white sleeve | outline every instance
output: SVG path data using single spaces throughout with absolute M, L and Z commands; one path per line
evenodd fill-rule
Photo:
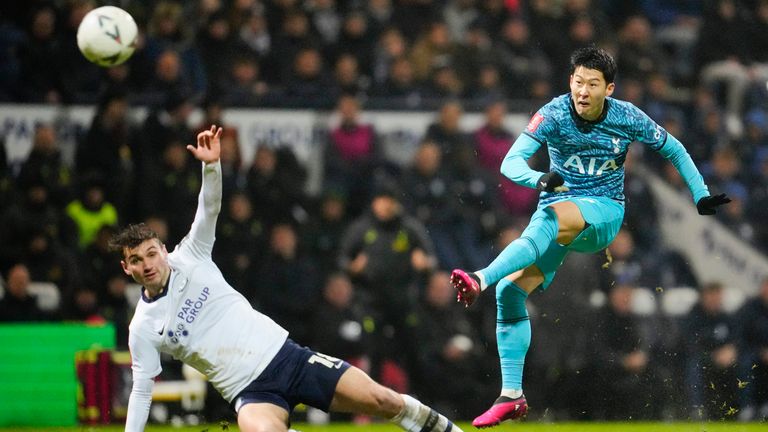
M 147 421 L 151 405 L 152 391 L 154 380 L 145 378 L 134 379 L 128 405 L 127 416 L 125 428 L 125 432 L 143 432 Z
M 221 208 L 222 192 L 221 166 L 219 161 L 211 163 L 203 163 L 202 172 L 202 184 L 198 199 L 198 205 L 194 220 L 188 235 L 179 243 L 178 250 L 183 250 L 198 259 L 205 259 L 211 256 L 214 243 L 217 218 Z

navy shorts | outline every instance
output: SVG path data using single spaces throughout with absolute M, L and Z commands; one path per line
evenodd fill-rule
M 270 403 L 281 407 L 290 413 L 296 405 L 302 403 L 328 412 L 337 384 L 342 375 L 350 366 L 347 362 L 327 355 L 315 352 L 288 339 L 263 372 L 233 399 L 232 405 L 237 412 L 243 405 L 250 403 Z

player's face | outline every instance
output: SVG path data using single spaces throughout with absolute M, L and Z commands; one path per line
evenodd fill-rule
M 586 120 L 592 121 L 598 119 L 603 109 L 605 98 L 612 94 L 615 86 L 614 83 L 607 84 L 601 71 L 586 68 L 583 66 L 578 66 L 570 77 L 570 85 L 571 93 L 575 109 L 578 115 Z
M 170 271 L 167 259 L 168 254 L 165 246 L 156 239 L 149 239 L 144 241 L 135 248 L 124 248 L 124 254 L 125 258 L 121 262 L 124 272 L 150 291 L 157 292 L 162 288 Z

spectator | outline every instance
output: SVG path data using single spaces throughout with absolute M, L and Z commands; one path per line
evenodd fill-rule
M 750 196 L 747 203 L 747 214 L 750 221 L 753 221 L 753 225 L 755 229 L 755 243 L 764 253 L 768 253 L 768 226 L 760 221 L 767 220 L 768 214 L 768 147 L 763 147 L 756 155 L 753 171 L 753 181 L 750 192 Z
M 432 406 L 437 406 L 445 412 L 455 412 L 456 418 L 468 418 L 482 408 L 482 394 L 493 395 L 493 389 L 484 387 L 481 378 L 485 371 L 476 367 L 485 353 L 478 342 L 478 338 L 462 307 L 455 300 L 455 294 L 449 282 L 450 274 L 444 271 L 438 271 L 429 276 L 424 295 L 424 300 L 419 308 L 417 334 L 420 342 L 419 354 L 421 374 L 413 378 L 418 384 L 416 390 L 423 400 L 428 400 Z M 462 397 L 468 393 L 476 396 L 470 398 Z
M 65 209 L 66 214 L 73 220 L 77 228 L 78 236 L 78 248 L 82 251 L 93 243 L 100 228 L 106 225 L 117 225 L 118 221 L 118 216 L 116 208 L 109 202 L 105 198 L 104 187 L 100 178 L 93 177 L 89 178 L 87 177 L 82 180 L 83 184 L 80 188 L 79 196 L 68 204 Z
M 479 64 L 476 77 L 469 81 L 469 87 L 466 92 L 466 99 L 475 106 L 485 106 L 493 101 L 504 97 L 507 93 L 506 87 L 502 82 L 500 69 L 494 64 L 490 63 Z M 538 102 L 544 102 L 544 98 L 548 100 L 550 95 L 548 93 L 541 101 L 533 101 L 532 105 L 537 105 L 534 110 L 543 105 Z M 536 85 L 537 80 L 533 85 Z
M 696 51 L 696 69 L 703 84 L 712 87 L 718 84 L 725 85 L 726 96 L 725 107 L 726 116 L 725 121 L 726 130 L 733 138 L 741 135 L 743 126 L 740 118 L 744 105 L 744 96 L 749 83 L 749 78 L 746 66 L 748 45 L 743 42 L 748 40 L 747 23 L 741 18 L 736 0 L 717 0 L 705 14 L 703 23 L 700 29 Z
M 741 160 L 750 160 L 754 161 L 758 151 L 768 147 L 768 112 L 764 109 L 756 108 L 751 110 L 744 116 L 745 126 L 745 133 L 737 148 Z
M 426 80 L 437 65 L 444 65 L 453 64 L 454 56 L 457 47 L 451 39 L 446 24 L 441 21 L 436 21 L 431 23 L 427 32 L 419 37 L 414 44 L 410 54 L 410 58 L 413 66 L 414 75 L 417 80 Z
M 185 24 L 181 5 L 176 2 L 168 1 L 161 1 L 153 9 L 148 25 L 146 43 L 141 54 L 143 58 L 138 69 L 133 69 L 131 73 L 136 73 L 141 88 L 146 88 L 147 84 L 156 73 L 156 67 L 159 74 L 163 76 L 170 75 L 172 68 L 176 75 L 185 79 L 191 93 L 195 94 L 204 92 L 206 83 L 205 68 L 201 59 L 199 50 L 193 43 L 192 27 Z M 163 54 L 170 51 L 177 55 Z
M 460 203 L 458 209 L 460 220 L 471 225 L 472 237 L 477 243 L 472 254 L 465 254 L 470 268 L 479 268 L 492 258 L 491 254 L 492 248 L 484 245 L 491 245 L 499 228 L 500 205 L 496 187 L 496 176 L 477 168 L 478 163 L 472 147 L 464 146 L 454 154 L 453 165 L 449 177 L 449 194 L 456 203 Z
M 573 419 L 600 418 L 591 405 L 595 390 L 591 388 L 596 375 L 591 373 L 592 345 L 590 338 L 597 332 L 602 332 L 602 328 L 594 329 L 594 321 L 597 317 L 590 299 L 599 284 L 600 267 L 606 260 L 598 254 L 569 254 L 557 272 L 562 276 L 555 279 L 546 292 L 534 292 L 528 299 L 529 310 L 536 311 L 531 314 L 532 324 L 537 330 L 532 333 L 531 348 L 527 357 L 527 365 L 524 373 L 536 387 L 536 396 L 532 390 L 533 403 L 551 406 L 554 418 Z M 507 242 L 517 238 L 521 232 L 516 230 Z
M 440 268 L 455 268 L 474 259 L 475 255 L 480 253 L 471 224 L 467 221 L 460 219 L 455 197 L 450 195 L 449 178 L 443 165 L 441 152 L 437 144 L 430 141 L 423 141 L 418 148 L 412 164 L 401 176 L 401 184 L 406 193 L 403 200 L 409 213 L 414 215 L 426 228 L 435 247 L 435 251 Z
M 36 297 L 29 293 L 30 274 L 27 268 L 24 264 L 16 264 L 9 269 L 6 276 L 5 293 L 4 297 L 0 301 L 0 321 L 11 322 L 28 322 L 43 321 L 47 319 L 46 314 L 38 307 Z
M 531 85 L 536 77 L 547 79 L 552 76 L 551 65 L 544 53 L 531 39 L 528 25 L 525 20 L 520 17 L 512 17 L 505 24 L 502 30 L 501 39 L 497 44 L 503 81 L 516 84 L 507 86 L 508 92 L 507 96 L 514 99 L 525 99 L 531 94 Z
M 239 56 L 232 61 L 228 77 L 222 79 L 221 87 L 222 91 L 222 97 L 229 105 L 236 106 L 257 106 L 265 103 L 270 100 L 271 92 L 270 86 L 262 79 L 261 68 L 259 64 L 254 59 L 249 56 Z
M 128 116 L 129 107 L 126 92 L 115 90 L 103 95 L 89 128 L 83 140 L 78 144 L 75 159 L 75 166 L 79 177 L 96 176 L 105 179 L 105 198 L 116 206 L 120 214 L 127 214 L 130 208 L 128 200 L 130 189 L 133 184 L 131 176 L 132 170 L 130 155 L 130 148 L 133 131 L 133 126 Z
M 245 174 L 242 169 L 242 159 L 237 129 L 233 128 L 229 128 L 222 133 L 221 139 L 221 148 L 222 152 L 220 161 L 222 166 L 222 185 L 224 197 L 226 197 L 233 192 L 237 190 L 242 190 L 246 188 L 246 181 Z M 222 123 L 209 123 L 212 124 L 224 124 Z
M 728 137 L 725 131 L 725 122 L 722 111 L 715 107 L 699 109 L 691 127 L 690 138 L 685 142 L 690 142 L 689 152 L 694 160 L 703 162 L 709 160 L 712 156 L 715 150 L 728 142 Z
M 368 359 L 364 356 L 367 351 L 367 333 L 364 327 L 365 314 L 356 298 L 355 290 L 348 276 L 341 272 L 333 272 L 325 279 L 322 291 L 322 298 L 316 307 L 311 326 L 312 332 L 313 348 L 322 346 L 327 352 L 332 352 L 340 358 L 352 363 L 365 370 L 369 369 Z
M 304 241 L 312 256 L 317 258 L 318 266 L 323 277 L 338 270 L 337 265 L 338 255 L 342 236 L 349 223 L 349 215 L 347 209 L 346 197 L 343 192 L 332 189 L 328 189 L 321 194 L 317 208 L 310 218 L 310 221 L 304 231 L 306 240 Z
M 406 57 L 397 57 L 392 60 L 388 76 L 385 82 L 378 89 L 374 89 L 374 95 L 396 101 L 408 109 L 413 109 L 421 106 L 424 91 L 421 85 L 415 78 L 412 65 Z
M 275 36 L 269 58 L 264 66 L 264 72 L 271 72 L 271 75 L 265 76 L 269 83 L 286 84 L 285 78 L 291 76 L 294 70 L 294 64 L 300 51 L 308 49 L 311 45 L 311 33 L 308 19 L 304 12 L 294 9 L 286 13 L 284 20 L 272 21 L 268 18 L 267 23 L 274 23 L 281 26 L 279 32 L 271 31 L 269 33 Z
M 77 33 L 79 26 L 86 14 L 95 8 L 93 0 L 73 0 L 65 3 L 61 11 L 63 25 L 59 27 L 58 37 L 60 41 L 58 48 L 61 61 L 56 68 L 62 87 L 62 102 L 68 103 L 89 102 L 96 100 L 102 79 L 102 68 L 86 60 L 79 51 L 77 41 Z
M 637 250 L 634 236 L 629 230 L 622 228 L 617 234 L 614 240 L 606 250 L 607 264 L 602 268 L 600 288 L 607 293 L 611 291 L 611 288 L 617 284 L 627 284 L 645 286 L 657 286 L 651 278 L 648 278 L 647 273 L 651 273 L 644 255 Z
M 495 176 L 500 187 L 499 192 L 501 204 L 513 215 L 527 214 L 536 204 L 539 195 L 536 190 L 520 186 L 505 178 L 500 172 L 501 163 L 516 138 L 505 126 L 504 122 L 506 114 L 506 103 L 502 100 L 491 103 L 485 110 L 485 124 L 473 133 L 474 146 L 478 159 L 480 167 Z M 528 163 L 537 163 L 534 156 Z
M 656 45 L 652 34 L 653 30 L 650 23 L 644 15 L 635 15 L 627 18 L 620 29 L 617 62 L 618 69 L 622 71 L 622 77 L 643 80 L 650 74 L 656 72 L 664 72 L 664 62 L 661 56 L 660 47 Z
M 625 175 L 625 216 L 624 225 L 631 233 L 639 249 L 645 252 L 650 250 L 658 245 L 658 214 L 655 199 L 649 186 L 643 175 L 637 172 L 640 155 L 636 146 L 628 152 L 624 163 Z
M 159 193 L 163 173 L 161 168 L 164 154 L 166 147 L 172 143 L 193 142 L 192 129 L 188 125 L 188 121 L 194 107 L 189 96 L 181 93 L 171 93 L 160 109 L 151 110 L 141 127 L 144 132 L 141 137 L 136 136 L 131 146 L 136 178 L 135 199 L 137 206 L 137 218 L 142 219 L 153 213 L 155 204 L 163 200 Z
M 307 5 L 309 16 L 309 20 L 312 27 L 320 37 L 323 46 L 329 46 L 335 44 L 338 39 L 342 23 L 341 15 L 336 0 L 316 0 L 311 2 Z
M 768 277 L 761 282 L 756 296 L 748 301 L 735 315 L 738 328 L 738 349 L 741 354 L 739 358 L 739 379 L 747 385 L 739 391 L 741 412 L 737 415 L 740 420 L 749 421 L 768 417 Z
M 56 285 L 64 305 L 72 298 L 72 293 L 75 287 L 80 286 L 80 276 L 76 262 L 76 258 L 70 250 L 63 247 L 46 233 L 40 230 L 32 233 L 19 260 L 25 264 L 33 281 L 50 282 Z
M 77 230 L 73 221 L 53 204 L 48 190 L 41 181 L 33 181 L 20 188 L 19 192 L 21 196 L 9 206 L 0 218 L 0 235 L 3 239 L 3 246 L 0 250 L 0 269 L 5 270 L 22 257 L 34 233 L 41 231 L 47 233 L 50 238 L 68 248 L 75 248 L 77 244 Z
M 457 98 L 461 97 L 464 91 L 464 84 L 460 79 L 454 66 L 449 63 L 441 63 L 445 59 L 440 59 L 434 67 L 429 75 L 428 79 L 425 86 L 424 93 L 425 98 L 429 98 L 428 105 L 430 107 L 434 105 L 439 101 L 450 98 Z
M 304 212 L 303 208 L 306 200 L 304 188 L 307 175 L 305 169 L 300 165 L 291 149 L 287 147 L 275 148 L 263 144 L 258 146 L 253 162 L 246 175 L 247 191 L 252 202 L 256 204 L 254 210 L 255 216 L 267 226 L 271 226 L 286 215 L 293 215 Z
M 380 166 L 383 159 L 375 130 L 372 125 L 361 121 L 360 104 L 357 98 L 351 95 L 341 95 L 337 102 L 337 111 L 339 118 L 339 124 L 332 128 L 329 135 L 329 142 L 325 150 L 325 184 L 332 188 L 339 188 L 348 198 L 348 207 L 351 214 L 356 215 L 360 213 L 370 198 L 370 185 L 372 173 Z
M 207 87 L 211 93 L 221 89 L 227 74 L 227 68 L 221 66 L 231 64 L 238 53 L 244 51 L 244 47 L 236 36 L 232 34 L 229 21 L 223 11 L 208 15 L 206 24 L 201 28 L 196 36 L 195 45 L 199 51 L 207 79 Z
M 757 246 L 755 234 L 756 230 L 752 223 L 748 218 L 747 210 L 749 195 L 746 187 L 738 182 L 729 182 L 722 188 L 725 192 L 731 194 L 733 205 L 726 211 L 719 215 L 718 220 L 731 230 L 735 234 L 740 238 L 749 243 Z
M 366 8 L 365 10 L 369 20 L 370 33 L 379 36 L 385 31 L 384 29 L 389 28 L 391 24 L 391 20 L 394 8 L 393 9 L 392 0 L 370 0 L 365 2 Z
M 97 292 L 100 304 L 105 304 L 108 296 L 107 290 L 109 281 L 114 277 L 122 274 L 119 267 L 114 265 L 116 255 L 110 251 L 108 246 L 109 240 L 112 235 L 116 234 L 116 227 L 111 225 L 104 225 L 98 228 L 94 241 L 78 256 L 78 266 L 82 275 L 81 277 L 84 286 L 92 288 Z
M 374 51 L 377 35 L 371 33 L 368 24 L 368 20 L 365 14 L 358 11 L 352 10 L 344 17 L 338 43 L 333 49 L 336 60 L 343 54 L 348 54 L 353 56 L 357 61 L 361 75 L 370 77 L 373 70 L 373 65 Z
M 268 315 L 291 333 L 291 339 L 305 346 L 312 338 L 312 322 L 314 310 L 320 296 L 318 270 L 312 257 L 304 254 L 295 228 L 290 223 L 278 223 L 272 227 L 269 239 L 269 248 L 253 281 L 247 285 L 251 287 L 260 287 L 258 292 L 251 292 L 252 303 L 259 305 L 259 310 Z
M 144 87 L 145 93 L 142 98 L 149 101 L 152 104 L 158 104 L 170 98 L 175 94 L 183 94 L 193 96 L 198 96 L 202 94 L 202 91 L 196 91 L 192 84 L 191 77 L 187 76 L 183 66 L 181 57 L 179 53 L 171 49 L 167 49 L 159 54 L 153 68 L 152 74 L 148 79 Z
M 349 53 L 344 53 L 337 58 L 334 69 L 334 88 L 333 92 L 339 94 L 347 94 L 354 95 L 358 97 L 362 97 L 366 95 L 370 84 L 370 80 L 367 76 L 361 75 L 357 58 Z
M 651 381 L 652 373 L 649 361 L 649 349 L 641 335 L 636 317 L 632 316 L 631 305 L 633 294 L 633 285 L 619 283 L 610 289 L 607 306 L 599 312 L 593 334 L 594 350 L 594 375 L 602 391 L 594 394 L 593 409 L 598 418 L 613 419 L 617 420 L 629 418 L 636 419 L 648 418 L 651 412 L 647 407 L 653 395 Z
M 265 17 L 261 12 L 251 11 L 244 22 L 240 27 L 239 36 L 242 42 L 246 44 L 251 54 L 255 56 L 258 60 L 264 60 L 268 58 L 270 54 L 272 46 L 272 37 L 269 32 Z
M 410 376 L 418 376 L 417 361 L 417 341 L 413 333 L 415 313 L 417 280 L 420 276 L 436 267 L 432 244 L 423 225 L 404 211 L 400 202 L 401 193 L 395 185 L 389 182 L 378 185 L 370 205 L 370 212 L 359 217 L 348 227 L 342 239 L 339 257 L 339 267 L 348 273 L 359 290 L 361 301 L 371 313 L 375 330 L 372 336 L 370 357 L 372 376 L 377 377 L 382 373 L 382 366 L 386 360 L 394 360 L 404 367 Z
M 408 43 L 400 32 L 395 27 L 390 27 L 382 32 L 378 38 L 378 42 L 374 50 L 372 69 L 372 76 L 375 83 L 379 85 L 383 84 L 390 78 L 392 65 L 396 59 L 400 58 L 406 55 L 408 48 Z
M 98 304 L 98 310 L 97 314 L 106 320 L 112 322 L 115 328 L 116 336 L 116 345 L 118 349 L 124 350 L 128 350 L 128 332 L 131 315 L 135 306 L 133 301 L 129 304 L 127 293 L 128 291 L 128 280 L 123 273 L 117 273 L 110 277 L 107 281 L 104 289 L 97 298 Z
M 452 167 L 455 157 L 454 152 L 460 151 L 462 148 L 470 146 L 469 137 L 461 128 L 461 120 L 464 113 L 461 103 L 458 100 L 452 99 L 443 103 L 440 107 L 437 120 L 429 125 L 424 136 L 424 140 L 435 143 L 439 148 L 444 161 L 448 167 Z
M 655 37 L 662 49 L 668 53 L 669 58 L 673 60 L 671 64 L 672 68 L 670 72 L 674 80 L 686 82 L 690 81 L 693 76 L 694 51 L 702 21 L 703 10 L 706 3 L 698 0 L 681 0 L 673 2 L 662 0 L 644 0 L 640 2 L 640 12 L 649 19 L 655 31 Z
M 27 40 L 22 43 L 19 48 L 19 88 L 15 90 L 23 101 L 42 103 L 59 103 L 63 100 L 62 89 L 63 85 L 59 74 L 62 63 L 60 41 L 56 39 L 57 23 L 56 12 L 54 8 L 47 6 L 34 11 L 29 24 Z
M 294 60 L 291 72 L 288 76 L 289 78 L 285 83 L 285 96 L 289 98 L 288 101 L 289 106 L 308 106 L 316 108 L 325 107 L 331 105 L 331 98 L 327 92 L 331 87 L 331 81 L 324 69 L 323 61 L 320 53 L 318 49 L 311 47 L 307 47 L 298 51 Z
M 41 124 L 35 128 L 31 151 L 21 166 L 17 181 L 21 186 L 30 182 L 34 183 L 41 182 L 51 194 L 52 201 L 60 209 L 70 201 L 70 182 L 72 175 L 69 167 L 63 160 L 56 132 L 52 124 Z
M 75 290 L 72 300 L 64 315 L 66 320 L 82 321 L 88 324 L 95 325 L 101 325 L 105 324 L 106 320 L 100 313 L 98 301 L 98 296 L 95 290 L 81 287 Z
M 737 355 L 735 323 L 723 308 L 723 287 L 721 283 L 713 282 L 702 286 L 699 301 L 689 313 L 683 324 L 683 332 L 686 348 L 686 360 L 685 387 L 688 391 L 688 406 L 692 418 L 703 418 L 713 420 L 724 418 L 728 409 L 736 405 L 735 399 L 738 390 L 736 370 Z
M 450 38 L 455 41 L 459 41 L 464 40 L 466 33 L 471 24 L 481 15 L 477 8 L 475 0 L 449 0 L 442 10 L 443 18 L 446 24 Z
M 234 288 L 248 297 L 252 297 L 253 293 L 248 292 L 248 278 L 261 267 L 261 260 L 267 247 L 267 228 L 263 221 L 254 216 L 253 204 L 247 193 L 236 191 L 229 195 L 225 203 L 226 206 L 219 219 L 217 226 L 217 246 L 214 252 L 214 258 L 221 263 L 220 267 L 224 275 Z
M 168 220 L 187 217 L 194 218 L 195 211 L 198 201 L 198 193 L 200 186 L 200 179 L 194 163 L 183 143 L 176 141 L 171 141 L 165 147 L 162 154 L 162 165 L 160 169 L 163 174 L 159 184 L 157 193 L 162 199 L 155 204 L 154 208 L 158 215 Z M 178 243 L 185 234 L 187 227 L 171 224 L 169 228 L 169 241 L 173 244 Z

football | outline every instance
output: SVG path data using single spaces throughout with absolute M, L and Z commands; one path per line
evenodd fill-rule
M 132 16 L 122 9 L 112 6 L 104 6 L 92 10 L 86 14 L 78 28 L 77 41 L 79 49 L 86 59 L 102 67 L 110 67 L 118 65 L 130 58 L 134 51 L 138 34 L 137 26 Z

